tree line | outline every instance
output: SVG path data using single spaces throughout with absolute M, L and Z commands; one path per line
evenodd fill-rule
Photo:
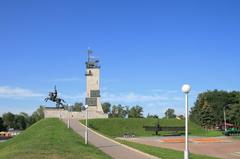
M 236 91 L 232 91 L 230 92 L 226 91 L 212 90 L 214 91 L 210 91 L 204 92 L 199 94 L 195 103 L 190 112 L 190 120 L 191 120 L 200 125 L 203 127 L 210 129 L 214 128 L 224 123 L 224 109 L 226 113 L 226 121 L 237 126 L 240 126 L 240 92 Z
M 143 109 L 142 107 L 138 105 L 130 107 L 128 106 L 122 106 L 121 104 L 115 105 L 110 104 L 112 103 L 106 102 L 104 103 L 102 103 L 102 107 L 104 112 L 105 113 L 109 115 L 109 118 L 143 118 Z
M 5 131 L 11 128 L 21 130 L 23 130 L 35 123 L 43 118 L 44 118 L 43 106 L 40 106 L 37 110 L 32 113 L 33 114 L 29 116 L 27 113 L 22 112 L 18 114 L 14 114 L 10 112 L 4 113 L 0 119 L 0 131 Z
M 232 92 L 224 91 L 215 90 L 211 91 L 207 91 L 199 94 L 196 101 L 191 109 L 190 114 L 190 120 L 194 122 L 203 127 L 210 129 L 220 125 L 224 123 L 223 111 L 225 110 L 226 114 L 226 118 L 227 122 L 235 125 L 240 127 L 240 92 L 236 91 L 230 91 Z M 28 114 L 23 112 L 18 114 L 13 114 L 9 112 L 3 114 L 0 118 L 0 131 L 5 130 L 10 128 L 19 129 L 24 129 L 28 127 L 44 117 L 43 106 L 40 106 L 36 111 L 32 113 L 29 117 Z M 116 105 L 112 105 L 109 101 L 102 104 L 103 111 L 109 115 L 109 118 L 143 118 L 143 107 L 136 105 L 131 107 L 127 106 L 124 106 L 120 104 Z M 65 105 L 65 109 L 69 109 L 69 108 L 73 111 L 81 111 L 85 110 L 83 103 L 75 103 L 69 107 Z M 174 109 L 167 109 L 165 113 L 165 118 L 174 118 L 178 117 L 184 119 L 184 115 L 176 116 Z M 146 118 L 158 118 L 158 115 L 152 115 L 148 114 Z

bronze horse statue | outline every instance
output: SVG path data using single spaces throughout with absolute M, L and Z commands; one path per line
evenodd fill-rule
M 49 100 L 56 103 L 56 107 L 59 108 L 60 107 L 64 107 L 64 103 L 67 103 L 63 100 L 64 99 L 58 98 L 56 86 L 54 88 L 54 92 L 49 92 L 49 96 L 44 99 L 46 103 L 48 100 Z

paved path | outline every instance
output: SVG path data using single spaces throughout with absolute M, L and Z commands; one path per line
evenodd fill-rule
M 212 156 L 224 159 L 240 159 L 240 140 L 234 140 L 230 137 L 221 137 L 217 139 L 225 140 L 223 141 L 225 142 L 213 143 L 194 143 L 192 142 L 189 144 L 190 152 L 197 154 Z M 183 151 L 184 149 L 184 143 L 167 143 L 159 142 L 163 139 L 169 139 L 180 138 L 178 137 L 139 137 L 141 138 L 127 139 L 124 140 L 129 140 L 133 142 L 155 146 L 164 148 L 168 148 Z M 200 138 L 202 137 L 197 137 Z
M 157 159 L 157 157 L 152 156 L 139 151 L 129 147 L 121 144 L 115 141 L 105 137 L 89 129 L 89 142 L 93 145 L 101 150 L 110 156 L 115 159 Z M 83 137 L 84 137 L 85 130 L 85 126 L 81 124 L 80 123 L 78 120 L 72 119 L 71 122 L 70 126 L 72 129 Z M 64 120 L 65 123 L 67 123 L 67 120 Z

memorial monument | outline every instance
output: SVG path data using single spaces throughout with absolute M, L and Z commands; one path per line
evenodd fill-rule
M 96 58 L 92 56 L 92 50 L 88 49 L 88 59 L 86 63 L 86 75 L 85 73 L 86 79 L 86 96 L 85 105 L 86 103 L 89 107 L 89 111 L 96 111 L 102 113 L 104 113 L 103 112 L 100 99 L 100 69 L 99 60 Z
M 108 118 L 108 114 L 104 114 L 101 104 L 100 95 L 100 69 L 99 60 L 92 55 L 93 53 L 89 48 L 87 52 L 88 54 L 88 58 L 86 64 L 86 74 L 85 72 L 86 80 L 86 93 L 85 104 L 88 105 L 88 117 L 89 119 L 100 118 Z M 44 112 L 45 118 L 51 118 L 55 117 L 60 118 L 67 118 L 69 117 L 69 113 L 71 114 L 70 117 L 73 119 L 84 119 L 86 118 L 86 114 L 85 110 L 81 111 L 82 112 L 77 112 L 66 110 L 64 109 L 64 105 L 65 101 L 59 97 L 58 98 L 56 86 L 54 92 L 49 92 L 49 96 L 45 99 L 46 103 L 49 100 L 56 103 L 56 107 L 45 107 Z

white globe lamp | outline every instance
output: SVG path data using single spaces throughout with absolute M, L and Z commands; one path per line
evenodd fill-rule
M 184 84 L 182 87 L 182 92 L 186 94 L 188 94 L 191 90 L 191 86 L 188 84 Z

